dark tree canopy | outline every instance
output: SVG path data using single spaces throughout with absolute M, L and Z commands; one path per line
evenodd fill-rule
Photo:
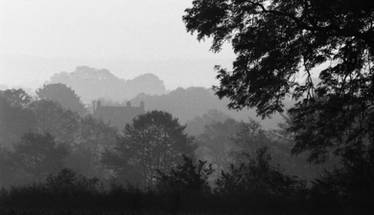
M 348 150 L 344 145 L 361 149 L 365 141 L 370 140 L 367 136 L 373 128 L 369 120 L 373 117 L 374 85 L 374 70 L 372 66 L 374 59 L 374 2 L 363 0 L 352 1 L 348 0 L 334 0 L 328 1 L 315 0 L 194 0 L 192 8 L 187 9 L 184 18 L 188 32 L 197 33 L 198 39 L 213 38 L 212 51 L 219 51 L 223 43 L 230 42 L 237 56 L 232 71 L 217 67 L 220 84 L 216 89 L 218 96 L 231 99 L 230 107 L 236 109 L 247 107 L 256 107 L 259 115 L 265 117 L 275 112 L 284 111 L 284 99 L 290 97 L 298 101 L 290 112 L 293 123 L 290 129 L 296 133 L 296 146 L 293 152 L 300 152 L 308 149 L 312 150 L 311 160 L 320 160 L 331 147 L 343 156 Z M 319 76 L 318 82 L 313 78 Z

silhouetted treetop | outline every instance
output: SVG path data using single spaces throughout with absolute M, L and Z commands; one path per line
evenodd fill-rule
M 187 9 L 184 19 L 188 31 L 197 34 L 199 40 L 206 38 L 213 38 L 212 51 L 219 51 L 225 42 L 230 42 L 237 56 L 232 71 L 217 67 L 220 84 L 216 89 L 218 96 L 230 98 L 230 108 L 239 109 L 248 106 L 257 108 L 257 113 L 264 118 L 275 112 L 284 111 L 284 99 L 289 96 L 298 101 L 290 113 L 293 123 L 290 128 L 296 135 L 297 144 L 293 151 L 297 153 L 307 150 L 312 150 L 311 160 L 323 160 L 329 148 L 341 155 L 353 148 L 360 149 L 363 143 L 368 140 L 367 136 L 372 128 L 368 120 L 373 115 L 374 87 L 373 51 L 374 45 L 374 3 L 370 1 L 358 0 L 359 1 L 339 0 L 326 1 L 318 0 L 255 0 L 251 1 L 235 0 L 194 0 L 192 8 Z M 318 82 L 314 79 L 319 76 Z
M 255 158 L 247 157 L 247 160 L 237 165 L 231 165 L 229 170 L 221 172 L 221 176 L 217 181 L 217 191 L 221 193 L 229 193 L 233 194 L 238 193 L 250 193 L 254 195 L 262 195 L 265 193 L 270 196 L 275 195 L 283 196 L 285 198 L 289 197 L 304 188 L 304 184 L 300 181 L 298 181 L 296 177 L 292 177 L 284 174 L 279 168 L 275 167 L 270 164 L 271 156 L 268 152 L 266 147 L 257 150 Z
M 373 14 L 374 6 L 371 1 L 349 1 L 339 0 L 327 1 L 315 0 L 295 1 L 255 0 L 251 1 L 235 0 L 194 0 L 192 8 L 187 9 L 184 19 L 188 31 L 192 33 L 196 32 L 199 40 L 209 37 L 213 39 L 212 50 L 219 51 L 223 43 L 230 41 L 237 56 L 232 73 L 220 67 L 218 77 L 221 83 L 217 90 L 217 94 L 221 97 L 226 96 L 231 99 L 230 107 L 235 108 L 241 108 L 245 106 L 257 107 L 258 113 L 264 116 L 283 109 L 282 99 L 289 93 L 297 98 L 303 95 L 312 96 L 316 90 L 319 95 L 336 94 L 349 91 L 354 77 L 364 80 L 369 74 L 360 73 L 371 59 L 374 43 Z M 325 62 L 334 62 L 332 65 L 322 71 L 320 77 L 323 81 L 318 85 L 313 84 L 310 73 L 313 68 Z M 303 71 L 305 80 L 299 81 L 295 76 L 299 71 Z M 357 92 L 359 84 L 355 82 L 357 86 L 351 92 Z M 350 74 L 352 78 L 343 78 Z
M 183 156 L 183 161 L 169 171 L 166 172 L 158 171 L 157 182 L 158 180 L 157 188 L 162 192 L 178 191 L 181 192 L 206 192 L 210 190 L 208 182 L 208 178 L 214 171 L 211 165 L 204 161 L 200 161 L 195 162 L 191 157 Z

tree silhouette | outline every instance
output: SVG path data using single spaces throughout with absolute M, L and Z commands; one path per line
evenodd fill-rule
M 183 160 L 176 166 L 167 171 L 158 171 L 157 177 L 157 182 L 156 186 L 159 193 L 168 195 L 171 197 L 168 201 L 168 205 L 170 209 L 171 214 L 178 214 L 181 210 L 184 203 L 182 202 L 187 202 L 191 203 L 196 201 L 200 201 L 200 204 L 194 204 L 197 206 L 205 205 L 200 198 L 206 194 L 210 194 L 211 189 L 208 183 L 208 179 L 213 172 L 212 166 L 205 161 L 200 161 L 195 162 L 193 159 L 183 155 Z M 196 210 L 197 208 L 192 209 Z M 189 208 L 190 210 L 193 208 Z
M 192 8 L 187 9 L 184 18 L 188 32 L 196 33 L 199 40 L 209 37 L 213 39 L 212 51 L 219 51 L 225 42 L 231 42 L 237 57 L 233 64 L 233 71 L 217 67 L 220 84 L 216 89 L 219 97 L 227 97 L 231 100 L 230 107 L 237 109 L 245 107 L 256 107 L 258 114 L 264 117 L 276 112 L 284 110 L 284 99 L 289 95 L 298 102 L 290 111 L 293 124 L 291 129 L 296 135 L 295 153 L 311 150 L 310 160 L 323 161 L 329 151 L 334 151 L 343 157 L 354 148 L 359 150 L 367 145 L 368 140 L 367 135 L 372 135 L 373 102 L 374 76 L 373 59 L 374 38 L 373 17 L 374 4 L 369 1 L 360 0 L 355 2 L 344 0 L 321 1 L 317 0 L 279 0 L 255 0 L 251 1 L 233 0 L 194 0 Z M 319 81 L 314 79 L 319 75 Z
M 52 84 L 44 85 L 43 88 L 37 90 L 36 92 L 40 99 L 49 100 L 59 103 L 64 109 L 70 110 L 77 113 L 82 116 L 82 115 L 86 114 L 87 111 L 82 103 L 80 99 L 73 90 L 65 85 L 60 83 L 55 83 L 57 84 Z
M 119 141 L 114 151 L 106 153 L 103 160 L 105 164 L 115 170 L 118 175 L 124 174 L 134 179 L 138 176 L 137 181 L 144 186 L 150 186 L 154 185 L 157 170 L 164 171 L 176 165 L 178 161 L 182 159 L 182 154 L 192 155 L 194 148 L 189 137 L 184 132 L 185 127 L 180 125 L 177 119 L 173 118 L 171 114 L 160 111 L 152 111 L 134 119 L 131 125 L 126 125 L 123 136 Z
M 316 199 L 320 201 L 325 201 L 338 200 L 340 203 L 352 206 L 356 209 L 369 209 L 369 211 L 373 211 L 374 183 L 374 150 L 371 146 L 368 151 L 364 151 L 358 154 L 355 149 L 355 153 L 350 153 L 350 157 L 346 157 L 342 162 L 341 166 L 329 172 L 325 172 L 321 177 L 313 181 L 313 186 L 310 193 Z
M 165 172 L 159 171 L 157 176 L 158 180 L 157 188 L 162 192 L 171 192 L 175 191 L 182 192 L 208 192 L 210 189 L 208 182 L 208 178 L 213 172 L 213 168 L 206 161 L 202 161 L 194 162 L 193 159 L 183 155 L 183 161 L 175 167 Z

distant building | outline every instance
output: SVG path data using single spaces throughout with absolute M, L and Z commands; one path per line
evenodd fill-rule
M 94 102 L 93 103 L 93 116 L 98 119 L 102 120 L 104 122 L 116 127 L 120 129 L 122 129 L 126 124 L 131 123 L 134 118 L 140 115 L 145 114 L 145 111 L 144 102 L 140 102 L 140 106 L 132 106 L 130 102 L 127 102 L 126 106 L 110 106 L 102 105 L 100 101 L 96 101 Z

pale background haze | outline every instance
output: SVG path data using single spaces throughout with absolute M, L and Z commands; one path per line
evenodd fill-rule
M 220 54 L 215 54 L 209 51 L 210 41 L 198 42 L 195 37 L 187 33 L 182 18 L 184 9 L 191 6 L 192 0 L 47 0 L 0 0 L 0 83 L 9 86 L 19 85 L 34 88 L 50 78 L 52 74 L 63 71 L 72 72 L 76 66 L 87 65 L 99 68 L 106 68 L 121 78 L 128 79 L 132 78 L 143 73 L 154 73 L 164 80 L 167 88 L 172 89 L 177 87 L 200 86 L 209 87 L 216 83 L 213 67 L 216 63 L 229 67 L 234 56 L 229 46 L 225 48 Z

